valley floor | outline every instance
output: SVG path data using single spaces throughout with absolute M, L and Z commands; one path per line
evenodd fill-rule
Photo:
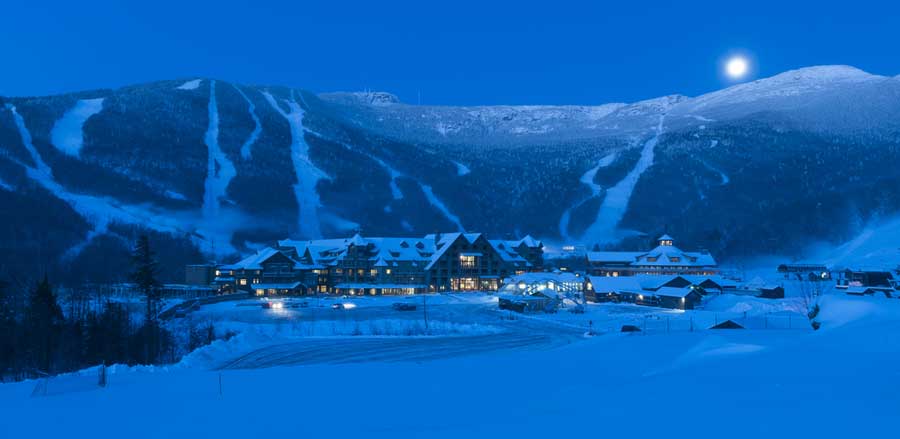
M 491 297 L 435 297 L 428 313 L 437 335 L 397 335 L 422 318 L 422 309 L 402 313 L 389 308 L 394 298 L 356 299 L 356 308 L 333 311 L 330 307 L 265 310 L 258 307 L 216 304 L 197 313 L 245 332 L 227 342 L 221 340 L 185 358 L 182 364 L 166 368 L 111 368 L 108 388 L 79 387 L 78 382 L 95 380 L 94 372 L 55 379 L 33 397 L 39 381 L 0 385 L 0 437 L 277 437 L 693 437 L 883 437 L 892 435 L 900 419 L 900 301 L 832 296 L 822 298 L 822 329 L 814 332 L 799 319 L 789 327 L 761 326 L 746 330 L 706 330 L 709 319 L 743 318 L 743 309 L 756 310 L 762 306 L 725 296 L 710 301 L 706 310 L 680 313 L 625 305 L 590 305 L 586 314 L 515 316 L 496 310 Z M 636 321 L 651 322 L 647 331 L 631 335 L 609 330 Z M 586 337 L 586 318 L 600 335 Z M 790 313 L 765 311 L 773 319 Z M 363 335 L 343 335 L 346 326 Z

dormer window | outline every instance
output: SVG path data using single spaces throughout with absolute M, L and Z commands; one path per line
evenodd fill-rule
M 416 248 L 420 249 L 420 250 L 424 248 L 424 244 L 420 241 L 416 243 Z
M 409 244 L 405 241 L 403 241 L 400 243 L 400 247 L 404 248 L 408 248 L 409 246 Z
M 650 262 L 655 262 L 659 259 L 658 258 L 654 256 L 649 256 L 651 257 L 647 257 L 647 261 Z
M 680 262 L 680 257 L 672 256 L 671 257 L 670 255 L 669 260 L 674 263 Z

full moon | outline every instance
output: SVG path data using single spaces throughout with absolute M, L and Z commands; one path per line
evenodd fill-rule
M 747 72 L 748 68 L 748 63 L 746 59 L 742 57 L 737 56 L 728 60 L 725 67 L 726 73 L 728 76 L 734 79 L 739 79 L 743 77 Z

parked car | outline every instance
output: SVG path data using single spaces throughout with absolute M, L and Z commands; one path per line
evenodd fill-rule
M 331 308 L 335 310 L 343 310 L 344 308 L 343 304 L 341 303 L 336 303 L 332 304 Z
M 402 302 L 392 303 L 392 307 L 394 310 L 401 311 L 412 311 L 416 310 L 416 305 L 408 303 Z

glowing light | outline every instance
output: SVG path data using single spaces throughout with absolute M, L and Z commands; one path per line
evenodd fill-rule
M 344 303 L 342 304 L 344 309 L 352 309 L 356 307 L 356 304 L 352 303 Z
M 740 56 L 736 56 L 731 58 L 726 62 L 725 69 L 726 74 L 730 77 L 734 79 L 739 79 L 745 76 L 749 69 L 749 64 L 746 58 Z
M 282 302 L 273 302 L 270 304 L 272 309 L 282 309 L 284 305 Z

